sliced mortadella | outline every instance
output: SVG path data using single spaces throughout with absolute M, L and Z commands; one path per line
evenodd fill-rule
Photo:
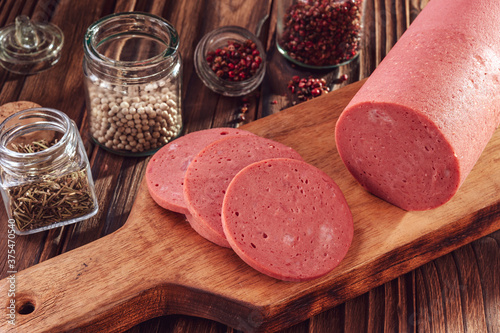
M 223 203 L 222 214 L 223 229 L 229 243 L 233 249 L 245 262 L 258 271 L 275 278 L 288 281 L 305 281 L 320 277 L 332 271 L 343 259 L 347 253 L 353 238 L 353 221 L 351 212 L 344 196 L 337 184 L 323 171 L 303 161 L 283 158 L 265 160 L 251 164 L 239 172 L 233 179 L 228 187 Z
M 336 144 L 341 158 L 352 175 L 371 193 L 405 210 L 427 210 L 443 205 L 453 197 L 475 164 L 500 122 L 500 40 L 497 33 L 500 28 L 500 1 L 433 0 L 424 9 L 346 107 L 336 124 Z
M 215 244 L 225 247 L 230 247 L 222 230 L 221 214 L 222 204 L 227 187 L 235 175 L 242 169 L 248 165 L 261 160 L 276 157 L 284 157 L 302 160 L 301 156 L 293 149 L 276 141 L 257 136 L 234 136 L 221 139 L 204 148 L 199 154 L 195 156 L 188 168 L 184 181 L 184 198 L 190 214 L 188 221 L 199 234 Z
M 149 162 L 146 171 L 146 177 L 149 193 L 156 203 L 162 207 L 179 213 L 186 214 L 189 212 L 184 201 L 183 189 L 183 185 L 185 173 L 191 161 L 195 155 L 207 145 L 217 140 L 228 136 L 243 135 L 254 135 L 253 133 L 243 130 L 231 128 L 213 128 L 189 133 L 169 143 L 156 152 Z

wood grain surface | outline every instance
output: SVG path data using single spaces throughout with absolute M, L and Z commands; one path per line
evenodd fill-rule
M 17 76 L 0 69 L 0 104 L 20 100 L 27 100 L 62 110 L 79 124 L 91 162 L 101 209 L 97 216 L 83 223 L 16 239 L 16 267 L 19 271 L 89 243 L 113 232 L 123 225 L 130 213 L 147 162 L 146 158 L 125 158 L 109 154 L 91 144 L 88 140 L 81 65 L 83 55 L 82 42 L 85 29 L 95 20 L 110 13 L 134 10 L 150 12 L 167 18 L 179 29 L 184 66 L 184 119 L 185 133 L 209 127 L 234 126 L 242 100 L 218 96 L 204 87 L 194 71 L 192 57 L 197 42 L 204 34 L 221 25 L 239 24 L 257 32 L 268 49 L 268 72 L 259 93 L 249 96 L 250 106 L 245 122 L 251 122 L 291 106 L 293 99 L 285 85 L 292 75 L 326 77 L 334 89 L 368 76 L 426 4 L 426 0 L 367 0 L 366 25 L 363 51 L 358 59 L 350 64 L 328 73 L 304 71 L 285 62 L 275 48 L 274 31 L 275 21 L 275 1 L 163 1 L 1 0 L 0 5 L 0 26 L 12 23 L 17 15 L 24 14 L 41 21 L 51 21 L 62 28 L 66 38 L 61 60 L 54 68 L 33 76 Z M 500 277 L 500 233 L 495 232 L 411 271 L 400 276 L 355 298 L 301 322 L 283 332 L 431 332 L 500 332 Z M 130 328 L 127 332 L 233 332 L 233 328 L 211 320 L 185 315 L 165 315 Z M 0 237 L 0 277 L 7 277 L 7 249 L 6 237 Z M 349 81 L 341 83 L 335 80 L 343 74 L 349 74 Z M 3 222 L 0 226 L 0 235 L 6 235 L 7 225 Z M 7 221 L 3 206 L 0 210 L 0 221 Z M 137 316 L 137 313 L 127 313 L 122 316 Z M 477 193 L 478 200 L 482 200 L 482 193 Z M 484 211 L 486 220 L 492 216 Z
M 279 281 L 256 272 L 237 257 L 230 249 L 222 248 L 205 240 L 192 230 L 183 215 L 173 213 L 158 206 L 151 198 L 144 177 L 127 222 L 119 230 L 98 240 L 17 273 L 16 278 L 16 298 L 21 309 L 27 306 L 34 308 L 33 313 L 19 314 L 16 328 L 28 331 L 53 332 L 81 329 L 91 332 L 119 332 L 145 320 L 164 314 L 183 314 L 200 316 L 249 332 L 273 332 L 293 325 L 356 296 L 474 240 L 500 229 L 500 169 L 495 166 L 500 158 L 500 130 L 495 133 L 477 164 L 455 197 L 444 206 L 426 212 L 406 212 L 367 193 L 349 174 L 335 149 L 334 132 L 336 119 L 363 82 L 358 82 L 326 95 L 253 122 L 242 127 L 257 134 L 283 143 L 295 149 L 308 162 L 323 170 L 335 180 L 345 195 L 354 218 L 354 239 L 346 257 L 334 271 L 327 275 L 309 282 L 295 283 Z M 0 303 L 7 304 L 11 281 L 5 280 L 0 283 Z M 0 328 L 7 331 L 14 327 L 0 321 Z

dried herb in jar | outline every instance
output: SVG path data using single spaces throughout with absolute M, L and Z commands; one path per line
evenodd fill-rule
M 52 224 L 83 216 L 93 211 L 95 207 L 93 201 L 86 168 L 60 176 L 56 177 L 48 175 L 42 176 L 40 181 L 25 184 L 11 187 L 6 189 L 10 199 L 11 214 L 14 219 L 19 230 L 22 231 L 30 230 L 46 226 Z M 23 153 L 35 153 L 46 149 L 57 142 L 49 144 L 44 140 L 40 140 L 26 145 L 22 144 L 12 145 L 12 150 Z
M 45 140 L 41 140 L 39 141 L 35 141 L 31 143 L 33 144 L 12 144 L 12 150 L 20 153 L 24 153 L 26 154 L 39 152 L 49 148 L 51 146 L 57 143 L 57 140 L 55 140 L 51 143 L 49 143 Z
M 309 66 L 331 66 L 343 63 L 354 58 L 358 54 L 361 30 L 361 12 L 362 0 L 307 0 L 296 2 L 287 9 L 283 19 L 283 32 L 280 37 L 279 44 L 288 54 L 291 58 Z

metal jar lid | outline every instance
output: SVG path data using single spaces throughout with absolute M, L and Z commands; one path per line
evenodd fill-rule
M 0 65 L 7 70 L 19 74 L 34 74 L 49 68 L 56 64 L 60 58 L 64 37 L 63 33 L 59 27 L 49 23 L 45 23 L 31 22 L 27 16 L 22 15 L 15 18 L 15 23 L 0 29 Z

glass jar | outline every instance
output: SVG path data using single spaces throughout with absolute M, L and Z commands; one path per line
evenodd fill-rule
M 13 225 L 17 234 L 29 234 L 77 222 L 95 215 L 99 211 L 88 159 L 77 127 L 65 114 L 55 109 L 43 108 L 34 108 L 18 112 L 7 118 L 0 125 L 0 177 L 2 197 L 9 217 L 9 225 Z
M 327 69 L 347 64 L 359 55 L 363 26 L 364 0 L 278 0 L 276 38 L 278 51 L 290 61 L 303 67 L 314 69 Z
M 265 75 L 266 67 L 265 50 L 259 39 L 252 33 L 246 29 L 238 26 L 224 26 L 207 33 L 198 43 L 194 53 L 194 63 L 196 72 L 204 84 L 213 91 L 222 95 L 234 97 L 248 94 L 257 88 L 261 83 Z
M 84 53 L 83 66 L 90 133 L 93 140 L 106 150 L 122 155 L 144 156 L 152 154 L 165 144 L 179 136 L 182 130 L 181 91 L 182 87 L 182 66 L 181 57 L 178 50 L 179 42 L 177 31 L 167 20 L 150 14 L 129 12 L 110 15 L 92 24 L 87 30 L 84 41 Z

